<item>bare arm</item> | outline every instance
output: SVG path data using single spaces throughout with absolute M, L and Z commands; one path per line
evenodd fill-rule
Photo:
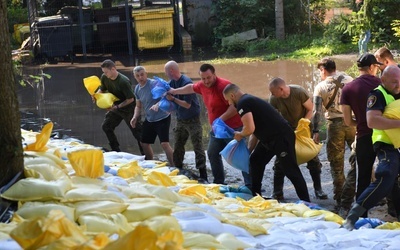
M 390 119 L 383 116 L 381 111 L 379 110 L 368 110 L 366 114 L 367 122 L 369 128 L 377 129 L 382 130 L 391 129 L 400 127 L 400 120 Z
M 174 102 L 180 106 L 185 107 L 183 108 L 189 109 L 191 107 L 191 103 L 189 103 L 184 100 L 179 99 L 174 97 L 175 96 L 170 95 L 166 95 L 166 98 L 170 101 Z
M 176 89 L 172 88 L 167 92 L 171 94 L 173 95 L 182 94 L 191 94 L 195 93 L 193 88 L 193 84 L 188 84 L 184 86 Z
M 134 101 L 134 100 L 133 96 L 132 98 L 128 99 L 125 100 L 118 105 L 118 108 L 122 108 L 128 105 Z
M 311 120 L 313 113 L 313 102 L 312 104 L 310 97 L 307 101 L 302 104 L 307 111 L 304 117 L 305 118 Z
M 252 135 L 255 129 L 255 126 L 252 113 L 250 112 L 249 112 L 244 115 L 241 118 L 243 125 L 242 131 L 236 131 L 234 136 L 234 140 L 235 139 L 239 141 L 243 138 Z
M 237 114 L 237 110 L 233 105 L 229 105 L 228 109 L 219 117 L 224 121 L 225 121 L 231 118 Z
M 321 118 L 322 114 L 322 98 L 319 96 L 314 96 L 313 99 L 313 113 L 312 122 L 313 134 L 312 136 L 315 143 L 319 143 L 320 142 L 319 135 L 319 122 Z
M 256 146 L 259 141 L 257 137 L 253 134 L 251 135 L 250 135 L 248 143 L 248 148 L 250 152 L 250 153 L 254 150 Z
M 141 114 L 142 105 L 141 102 L 142 101 L 136 100 L 136 105 L 134 110 L 134 114 L 130 122 L 131 127 L 133 128 L 137 127 L 136 126 L 137 121 Z
M 348 105 L 341 105 L 341 109 L 344 117 L 344 121 L 347 126 L 357 126 L 357 124 L 356 120 L 353 119 L 352 115 L 352 111 L 350 106 Z

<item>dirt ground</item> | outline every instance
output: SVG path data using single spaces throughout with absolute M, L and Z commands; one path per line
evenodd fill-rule
M 335 203 L 333 199 L 333 186 L 329 162 L 326 155 L 325 144 L 318 155 L 323 166 L 321 175 L 323 190 L 328 195 L 328 199 L 324 200 L 320 200 L 315 197 L 312 180 L 305 163 L 299 166 L 307 183 L 308 189 L 310 194 L 311 202 L 317 204 L 327 210 L 334 211 Z M 243 179 L 240 171 L 232 167 L 225 162 L 224 162 L 226 177 L 226 182 L 230 185 L 237 186 L 244 185 Z M 263 196 L 269 196 L 272 194 L 273 184 L 273 171 L 272 169 L 274 158 L 267 165 L 264 174 L 262 190 L 263 188 Z M 397 219 L 387 214 L 387 207 L 385 203 L 384 205 L 374 207 L 374 208 L 369 211 L 369 218 L 377 218 L 386 222 L 390 222 L 397 221 Z M 285 200 L 281 202 L 289 203 L 299 201 L 293 186 L 289 179 L 285 178 L 284 193 Z M 190 170 L 193 174 L 199 174 L 195 167 L 194 152 L 191 151 L 186 153 L 185 158 L 186 169 Z M 211 167 L 207 161 L 208 179 L 210 183 L 214 180 L 211 171 Z M 349 165 L 347 161 L 350 151 L 349 149 L 346 150 L 345 167 L 345 174 L 349 169 Z M 162 154 L 157 156 L 159 160 L 166 161 L 165 155 Z

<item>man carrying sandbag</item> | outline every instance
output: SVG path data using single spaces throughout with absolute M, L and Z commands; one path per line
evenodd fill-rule
M 343 226 L 348 230 L 352 230 L 359 217 L 374 206 L 391 192 L 398 219 L 400 219 L 400 190 L 396 181 L 400 170 L 400 154 L 399 149 L 394 147 L 392 141 L 383 130 L 386 130 L 400 127 L 400 120 L 386 118 L 383 114 L 386 107 L 396 99 L 392 96 L 400 93 L 400 69 L 396 66 L 389 66 L 384 69 L 381 79 L 382 84 L 370 92 L 367 101 L 367 111 L 366 116 L 368 127 L 373 128 L 372 140 L 375 153 L 376 152 L 379 162 L 375 172 L 375 181 L 370 184 L 358 197 L 355 204 L 350 211 Z
M 262 181 L 266 164 L 275 156 L 278 158 L 282 165 L 284 173 L 294 185 L 297 194 L 300 199 L 304 201 L 310 201 L 309 195 L 306 183 L 297 163 L 295 148 L 295 135 L 293 130 L 287 121 L 267 102 L 255 96 L 244 93 L 236 84 L 228 84 L 223 91 L 224 97 L 230 105 L 234 105 L 241 118 L 244 128 L 240 131 L 235 131 L 234 139 L 238 141 L 245 137 L 250 136 L 249 144 L 250 156 L 250 172 L 252 183 L 252 189 L 253 195 L 261 194 Z
M 116 96 L 119 100 L 115 101 L 112 106 L 108 108 L 102 126 L 102 128 L 108 139 L 112 151 L 120 152 L 120 145 L 114 131 L 117 126 L 124 120 L 128 126 L 134 137 L 137 141 L 139 149 L 141 154 L 144 155 L 142 147 L 140 143 L 141 139 L 141 132 L 142 126 L 140 122 L 137 122 L 136 127 L 132 128 L 130 124 L 136 104 L 134 95 L 129 78 L 117 71 L 115 63 L 111 60 L 108 59 L 102 62 L 101 67 L 103 73 L 101 77 L 101 84 L 96 93 L 110 93 Z
M 272 95 L 270 98 L 270 103 L 289 123 L 293 130 L 296 130 L 298 123 L 301 118 L 305 118 L 311 121 L 313 105 L 309 96 L 309 95 L 305 89 L 298 85 L 287 85 L 282 78 L 277 77 L 272 79 L 269 85 L 269 89 Z M 314 184 L 315 195 L 317 199 L 327 199 L 327 195 L 323 192 L 321 184 L 321 169 L 322 165 L 317 154 L 314 158 L 307 162 L 307 168 L 308 168 Z M 277 158 L 274 164 L 274 181 L 272 198 L 279 200 L 284 200 L 283 192 L 284 178 L 285 177 L 282 165 Z

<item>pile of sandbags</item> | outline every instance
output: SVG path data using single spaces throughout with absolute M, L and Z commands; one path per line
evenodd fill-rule
M 25 179 L 20 180 L 0 195 L 7 200 L 18 201 L 19 205 L 10 224 L 0 224 L 0 243 L 3 249 L 76 249 L 223 249 L 308 248 L 332 246 L 336 248 L 341 244 L 334 241 L 344 240 L 349 247 L 360 242 L 350 237 L 340 239 L 340 235 L 348 235 L 353 233 L 339 227 L 344 219 L 329 211 L 311 209 L 307 203 L 279 203 L 275 200 L 265 200 L 259 196 L 248 199 L 227 197 L 226 192 L 239 189 L 213 184 L 203 185 L 183 175 L 178 175 L 178 170 L 169 169 L 165 162 L 147 161 L 141 156 L 120 152 L 102 152 L 99 148 L 74 140 L 49 140 L 52 124 L 48 123 L 40 133 L 22 131 L 25 145 Z M 390 246 L 399 246 L 394 233 L 379 234 L 375 233 L 369 237 L 365 236 L 363 245 L 374 246 L 385 243 Z M 395 225 L 383 224 L 387 228 L 400 228 Z

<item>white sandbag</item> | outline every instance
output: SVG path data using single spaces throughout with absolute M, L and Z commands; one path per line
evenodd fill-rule
M 224 232 L 224 227 L 222 223 L 214 217 L 204 212 L 198 211 L 181 211 L 172 214 L 178 221 L 181 226 L 183 232 L 192 232 L 210 234 L 215 236 L 220 234 Z

